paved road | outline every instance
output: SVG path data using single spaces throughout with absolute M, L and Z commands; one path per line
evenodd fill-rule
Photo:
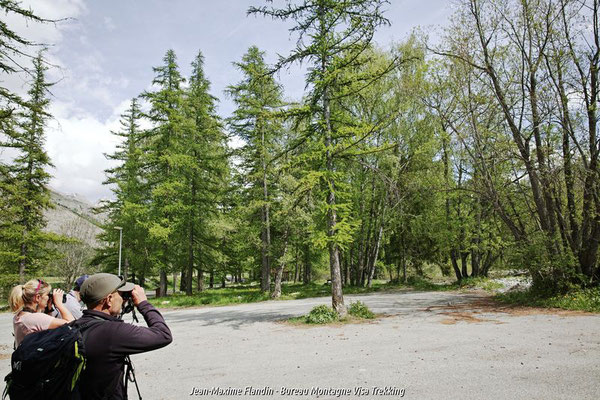
M 600 392 L 600 316 L 563 313 L 505 311 L 489 306 L 479 295 L 449 292 L 407 292 L 346 296 L 346 303 L 359 298 L 376 312 L 386 315 L 371 323 L 323 327 L 298 327 L 279 323 L 281 319 L 308 312 L 314 305 L 330 303 L 328 298 L 268 302 L 215 308 L 190 309 L 163 312 L 173 332 L 175 342 L 167 348 L 133 357 L 144 400 L 201 398 L 236 399 L 400 399 L 403 392 L 406 399 L 599 399 Z M 10 314 L 1 314 L 0 322 L 0 353 L 10 354 Z M 9 360 L 0 359 L 0 375 L 8 372 Z M 216 387 L 228 394 L 201 394 Z M 130 388 L 130 399 L 136 399 L 135 390 Z

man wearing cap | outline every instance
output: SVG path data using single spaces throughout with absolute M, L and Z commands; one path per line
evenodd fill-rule
M 74 323 L 78 326 L 94 320 L 98 321 L 85 330 L 85 346 L 87 357 L 87 364 L 79 383 L 81 398 L 88 400 L 103 399 L 114 400 L 127 398 L 124 384 L 125 356 L 157 349 L 168 345 L 172 340 L 171 333 L 162 316 L 147 300 L 144 290 L 140 286 L 129 283 L 113 274 L 101 273 L 91 276 L 82 284 L 80 295 L 87 308 L 83 312 L 83 316 Z M 122 292 L 130 292 L 134 304 L 147 323 L 147 328 L 126 323 L 119 318 L 123 303 Z

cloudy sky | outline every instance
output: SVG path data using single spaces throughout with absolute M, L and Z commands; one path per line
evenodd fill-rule
M 232 66 L 232 62 L 238 61 L 251 45 L 256 45 L 267 54 L 267 62 L 273 62 L 278 54 L 287 54 L 295 44 L 295 37 L 288 35 L 289 24 L 260 17 L 245 15 L 249 5 L 262 5 L 265 0 L 128 0 L 28 0 L 21 3 L 41 16 L 54 19 L 69 18 L 56 24 L 41 25 L 23 21 L 10 15 L 2 17 L 9 25 L 31 40 L 51 45 L 48 56 L 54 67 L 47 73 L 54 83 L 51 110 L 53 117 L 47 131 L 47 149 L 54 165 L 51 187 L 64 193 L 77 194 L 93 202 L 111 196 L 110 189 L 102 184 L 105 170 L 109 165 L 103 154 L 113 152 L 117 140 L 109 131 L 118 129 L 119 117 L 133 97 L 150 88 L 153 76 L 152 67 L 160 65 L 165 51 L 173 48 L 184 76 L 189 73 L 191 61 L 200 49 L 205 57 L 205 71 L 212 84 L 212 93 L 220 99 L 219 114 L 227 118 L 234 106 L 222 93 L 226 87 L 239 81 L 241 76 Z M 380 47 L 387 48 L 393 43 L 403 41 L 416 26 L 435 36 L 436 27 L 446 23 L 451 12 L 448 0 L 391 0 L 386 15 L 393 25 L 379 29 L 376 40 Z M 279 79 L 284 85 L 287 98 L 299 98 L 304 90 L 303 73 L 299 67 L 280 73 Z M 22 93 L 27 90 L 27 76 L 0 77 L 2 84 Z M 10 155 L 0 154 L 5 159 Z

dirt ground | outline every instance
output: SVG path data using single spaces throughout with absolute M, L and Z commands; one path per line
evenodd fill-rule
M 400 399 L 599 399 L 600 393 L 600 315 L 572 312 L 498 305 L 483 293 L 433 292 L 399 292 L 345 297 L 345 303 L 360 299 L 381 316 L 376 320 L 368 323 L 310 327 L 286 324 L 281 321 L 307 312 L 316 305 L 330 303 L 328 298 L 267 302 L 234 306 L 165 311 L 164 315 L 173 332 L 174 342 L 166 348 L 132 357 L 142 396 L 145 400 L 201 398 L 209 399 Z M 12 339 L 11 314 L 1 314 L 0 319 L 0 374 L 8 374 Z M 131 399 L 138 398 L 131 384 L 129 394 Z

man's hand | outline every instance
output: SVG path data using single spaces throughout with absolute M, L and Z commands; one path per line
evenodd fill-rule
M 132 291 L 132 296 L 133 302 L 136 307 L 142 302 L 147 300 L 147 298 L 144 290 L 141 286 L 137 285 L 135 285 Z

